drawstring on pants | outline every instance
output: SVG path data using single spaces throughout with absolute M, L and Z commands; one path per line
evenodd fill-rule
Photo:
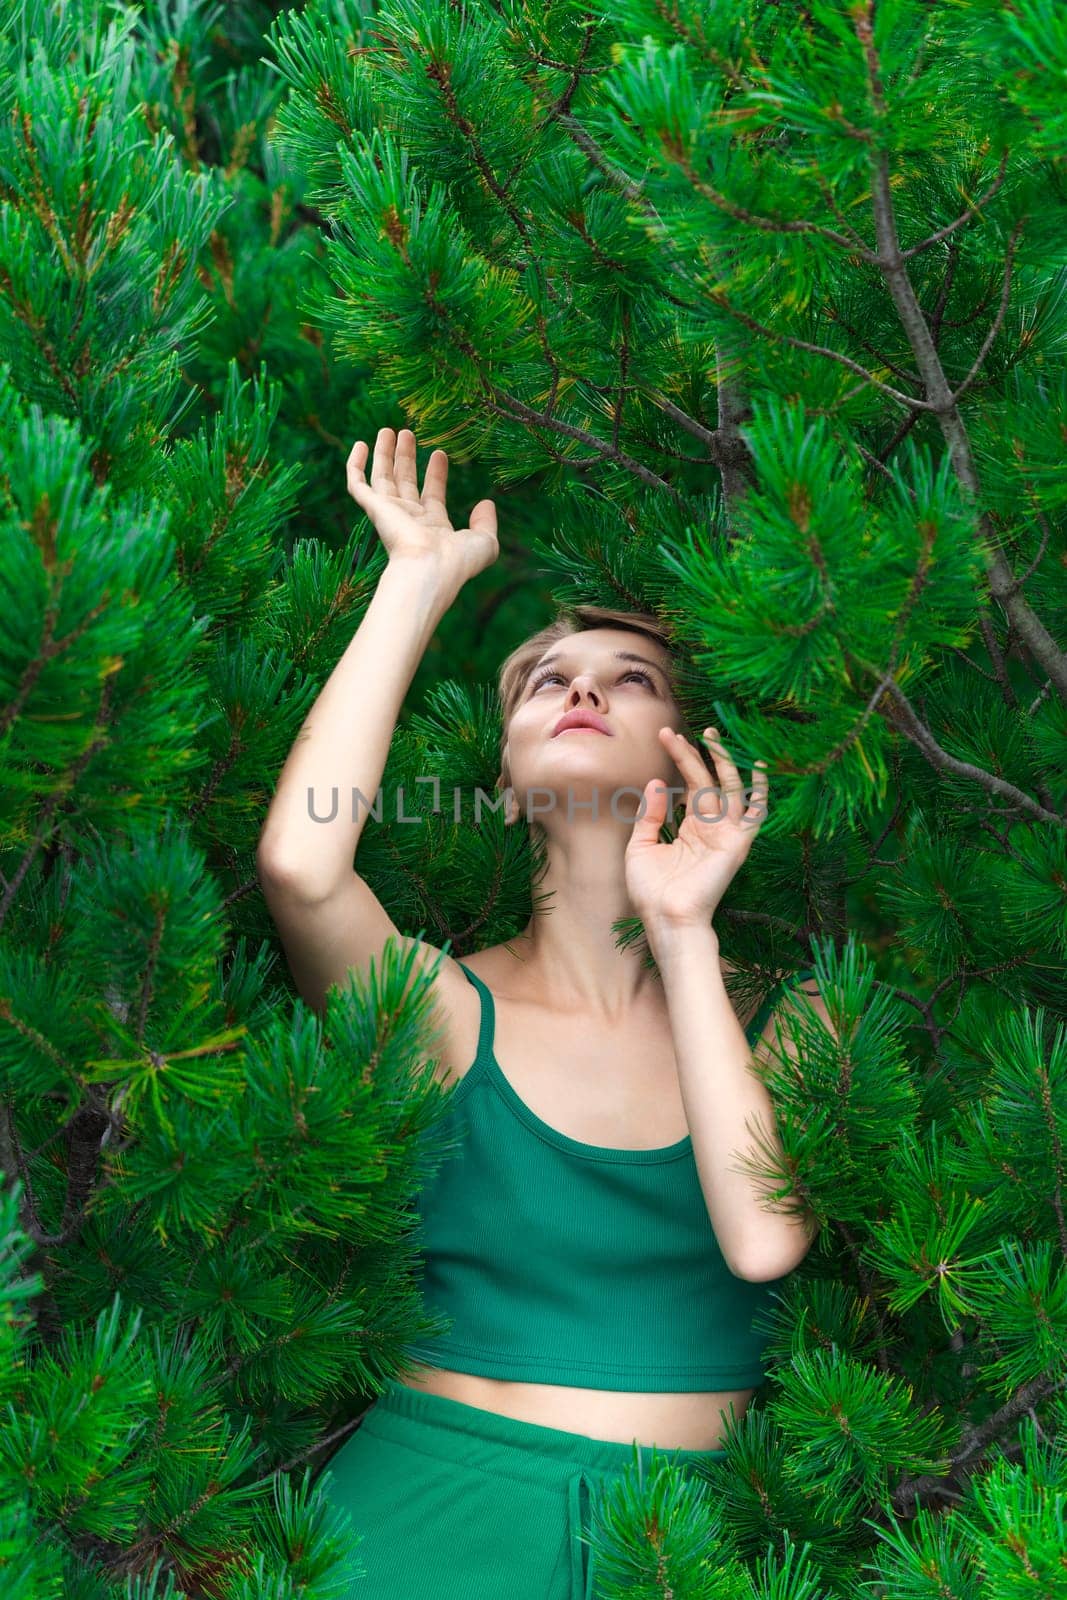
M 568 1480 L 568 1533 L 571 1555 L 571 1600 L 592 1600 L 592 1554 L 583 1536 L 586 1528 L 590 1486 L 584 1469 L 577 1469 Z

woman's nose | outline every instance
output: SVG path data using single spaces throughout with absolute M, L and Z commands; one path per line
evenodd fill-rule
M 602 696 L 595 679 L 590 673 L 579 676 L 572 680 L 567 697 L 568 701 L 573 701 L 577 695 L 579 699 L 584 695 L 594 701 L 598 701 Z

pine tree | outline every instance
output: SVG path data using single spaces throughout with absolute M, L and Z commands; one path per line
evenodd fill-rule
M 357 625 L 382 563 L 343 492 L 349 439 L 381 413 L 362 369 L 328 360 L 297 302 L 322 240 L 300 179 L 266 140 L 282 84 L 260 65 L 266 17 L 216 8 L 0 7 L 0 430 L 3 750 L 0 852 L 0 1170 L 3 1176 L 0 1568 L 6 1596 L 265 1592 L 315 1581 L 324 1595 L 349 1533 L 323 1535 L 308 1472 L 324 1442 L 351 1426 L 424 1322 L 414 1287 L 410 1216 L 415 1150 L 437 1098 L 411 1086 L 410 1063 L 425 1055 L 425 1006 L 397 1007 L 406 975 L 384 968 L 373 994 L 355 993 L 329 1027 L 291 1006 L 292 990 L 257 883 L 253 852 L 272 783 L 313 697 Z M 440 634 L 443 655 L 474 658 L 489 618 L 457 616 Z M 471 468 L 466 494 L 482 495 L 482 468 Z
M 476 463 L 499 505 L 553 598 L 657 611 L 687 662 L 683 706 L 694 730 L 715 721 L 741 770 L 769 761 L 772 811 L 716 922 L 748 985 L 813 962 L 835 1034 L 800 1004 L 768 1069 L 787 1165 L 766 1175 L 824 1223 L 776 1313 L 766 1384 L 701 1487 L 666 1473 L 620 1483 L 596 1535 L 603 1596 L 1061 1594 L 1066 1283 L 1061 1171 L 1067 1109 L 1063 990 L 1066 660 L 1056 635 L 1064 607 L 1064 19 L 1049 0 L 811 0 L 803 7 L 619 0 L 611 6 L 327 0 L 231 32 L 248 67 L 190 111 L 178 88 L 211 71 L 209 10 L 131 12 L 5 5 L 0 30 L 0 452 L 4 490 L 2 1040 L 4 1531 L 0 1552 L 15 1594 L 336 1594 L 359 1547 L 317 1498 L 313 1476 L 421 1327 L 407 1217 L 442 1101 L 428 1075 L 425 993 L 389 950 L 369 983 L 334 992 L 323 1023 L 293 998 L 255 887 L 251 852 L 271 779 L 375 588 L 381 552 L 325 478 L 339 439 L 370 435 L 386 405 L 463 467 Z M 418 774 L 492 791 L 498 735 L 490 654 L 472 641 L 432 663 L 390 752 L 383 819 L 364 832 L 359 867 L 399 925 L 461 955 L 511 935 L 529 917 L 529 837 L 433 814 Z M 525 554 L 474 592 L 516 639 L 539 621 L 522 582 Z M 278 325 L 261 368 L 253 344 L 273 288 Z M 175 354 L 199 334 L 187 413 Z M 263 223 L 292 199 L 308 235 Z M 256 125 L 257 160 L 231 158 L 244 121 Z M 339 392 L 345 427 L 307 428 Z

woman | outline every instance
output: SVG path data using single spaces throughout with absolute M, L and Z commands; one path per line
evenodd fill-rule
M 419 494 L 413 433 L 380 429 L 368 485 L 366 444 L 357 440 L 348 461 L 348 490 L 376 527 L 390 558 L 359 629 L 309 715 L 283 770 L 258 849 L 260 877 L 302 995 L 320 1007 L 329 985 L 369 966 L 390 937 L 431 973 L 442 1020 L 439 1078 L 454 1087 L 447 1110 L 458 1144 L 419 1195 L 427 1308 L 452 1318 L 448 1334 L 406 1353 L 413 1362 L 376 1402 L 322 1476 L 330 1500 L 351 1514 L 367 1579 L 350 1591 L 384 1600 L 558 1600 L 591 1594 L 595 1569 L 588 1537 L 597 1495 L 636 1459 L 648 1467 L 667 1454 L 687 1471 L 722 1456 L 724 1420 L 741 1415 L 763 1377 L 757 1312 L 772 1308 L 772 1291 L 811 1247 L 811 1228 L 768 1208 L 736 1158 L 773 1133 L 773 1109 L 749 1062 L 772 998 L 743 1031 L 729 999 L 712 915 L 750 848 L 767 802 L 767 775 L 757 770 L 749 798 L 714 729 L 705 730 L 714 772 L 683 733 L 668 642 L 654 616 L 581 608 L 524 643 L 501 669 L 502 767 L 509 826 L 525 809 L 540 855 L 536 909 L 520 936 L 460 961 L 401 935 L 352 866 L 366 808 L 318 824 L 332 788 L 375 795 L 402 699 L 435 626 L 464 583 L 498 555 L 494 502 L 480 501 L 465 528 L 453 530 L 446 513 L 447 454 L 433 451 Z M 619 949 L 614 924 L 639 915 L 658 970 L 650 972 L 639 948 Z M 659 842 L 671 784 L 687 810 L 672 843 Z

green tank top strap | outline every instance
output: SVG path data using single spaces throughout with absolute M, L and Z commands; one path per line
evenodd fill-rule
M 495 1011 L 492 993 L 482 979 L 463 963 L 459 962 L 460 967 L 479 994 L 481 1007 L 480 1027 L 476 1057 L 471 1069 L 482 1068 L 487 1064 L 493 1048 L 495 1025 Z
M 789 988 L 816 976 L 813 969 L 808 968 L 789 975 L 774 985 L 745 1029 L 745 1034 L 750 1045 L 754 1045 L 776 1005 Z

